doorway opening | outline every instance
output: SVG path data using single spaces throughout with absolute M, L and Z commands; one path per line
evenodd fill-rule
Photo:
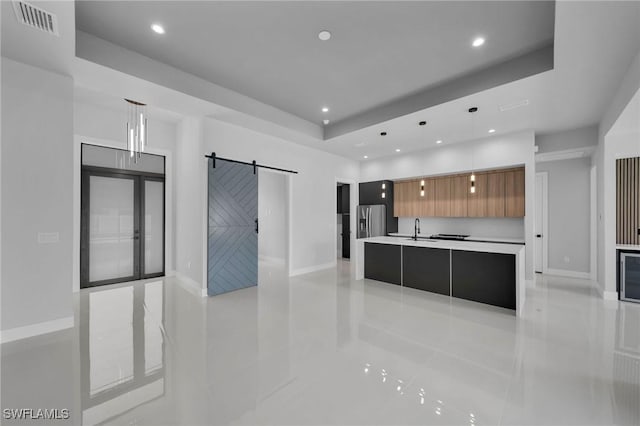
M 144 153 L 137 163 L 130 158 L 129 151 L 86 144 L 81 145 L 81 216 L 80 249 L 80 287 L 84 288 L 163 276 L 165 272 L 165 156 Z
M 346 260 L 350 260 L 350 240 L 351 236 L 350 221 L 350 184 L 347 183 L 337 182 L 337 257 Z
M 258 217 L 260 231 L 258 235 L 258 270 L 260 283 L 265 282 L 276 277 L 288 277 L 289 265 L 289 176 L 282 173 L 261 169 L 258 172 L 259 181 L 258 194 Z

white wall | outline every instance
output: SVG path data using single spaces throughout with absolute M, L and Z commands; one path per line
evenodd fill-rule
M 258 254 L 260 259 L 281 263 L 286 263 L 288 256 L 287 246 L 288 242 L 288 176 L 282 173 L 259 169 L 258 178 L 258 213 L 259 225 Z
M 525 204 L 524 235 L 526 246 L 526 279 L 533 279 L 534 274 L 533 265 L 533 224 L 535 183 L 534 142 L 534 135 L 532 131 L 516 133 L 449 145 L 440 146 L 431 149 L 374 160 L 360 162 L 360 182 L 384 179 L 394 180 L 419 176 L 442 175 L 473 170 L 480 170 L 522 165 L 525 165 Z
M 579 158 L 570 160 L 536 163 L 536 172 L 548 172 L 548 268 L 553 269 L 590 273 L 590 245 L 591 241 L 590 216 L 590 180 L 591 158 Z
M 598 201 L 597 205 L 598 215 L 598 280 L 599 288 L 605 298 L 610 299 L 617 299 L 616 282 L 616 257 L 615 244 L 616 240 L 615 173 L 615 148 L 611 146 L 606 136 L 612 129 L 620 116 L 640 87 L 640 51 L 639 51 L 621 82 L 617 92 L 612 95 L 612 100 L 599 125 L 599 137 L 598 146 L 594 159 L 598 174 Z
M 593 146 L 596 146 L 598 142 L 598 126 L 594 125 L 580 128 L 573 129 L 551 134 L 536 135 L 535 139 L 539 154 L 549 152 L 576 149 Z
M 72 210 L 73 152 L 73 82 L 71 78 L 13 61 L 2 57 L 2 242 L 2 289 L 1 326 L 3 331 L 59 320 L 67 320 L 73 326 L 72 293 L 72 262 L 73 214 Z M 59 242 L 44 244 L 38 243 L 38 233 L 59 233 Z
M 122 100 L 122 109 L 118 110 L 84 102 L 74 102 L 74 131 L 76 135 L 102 140 L 110 140 L 118 145 L 114 146 L 124 149 L 126 148 L 126 134 L 124 128 L 127 118 L 126 101 Z M 148 149 L 161 149 L 175 153 L 177 124 L 157 119 L 149 113 L 148 124 Z
M 206 161 L 202 147 L 203 129 L 203 120 L 199 118 L 188 117 L 178 124 L 177 134 L 176 163 L 176 257 L 175 268 L 178 276 L 187 282 L 201 289 L 206 289 L 206 238 L 207 234 L 206 219 Z
M 477 237 L 483 237 L 500 238 L 498 237 L 524 239 L 524 218 L 454 218 L 432 217 L 422 217 L 420 221 L 421 235 L 426 236 L 438 233 L 444 233 L 470 235 Z M 398 232 L 405 234 L 414 234 L 415 218 L 402 217 L 398 219 Z
M 197 152 L 197 162 L 205 152 L 215 152 L 218 156 L 245 161 L 255 160 L 259 163 L 286 169 L 293 169 L 300 173 L 291 176 L 290 181 L 290 272 L 296 274 L 336 264 L 336 244 L 334 231 L 336 224 L 336 178 L 357 180 L 358 166 L 356 162 L 297 144 L 212 119 L 205 119 L 204 130 L 203 148 Z M 199 174 L 206 183 L 206 171 L 202 170 Z M 201 227 L 197 232 L 206 232 Z

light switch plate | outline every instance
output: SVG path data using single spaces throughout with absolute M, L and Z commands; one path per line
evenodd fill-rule
M 39 232 L 38 235 L 38 243 L 41 244 L 58 243 L 59 241 L 59 233 L 57 232 Z

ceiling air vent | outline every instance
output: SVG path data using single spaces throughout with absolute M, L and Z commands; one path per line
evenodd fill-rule
M 48 33 L 58 36 L 58 25 L 56 16 L 40 8 L 23 1 L 13 0 L 13 4 L 17 19 L 23 24 Z

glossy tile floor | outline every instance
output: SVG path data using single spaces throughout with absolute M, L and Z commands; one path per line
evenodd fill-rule
M 334 269 L 289 279 L 277 268 L 262 266 L 260 286 L 206 299 L 195 296 L 173 278 L 80 291 L 76 301 L 76 329 L 2 345 L 2 407 L 67 408 L 72 412 L 69 423 L 128 425 L 265 424 L 288 425 L 321 424 L 437 424 L 472 425 L 493 424 L 640 424 L 640 305 L 602 301 L 587 281 L 553 277 L 538 277 L 535 287 L 528 290 L 525 317 L 519 320 L 508 311 L 372 281 L 350 281 L 348 262 Z

